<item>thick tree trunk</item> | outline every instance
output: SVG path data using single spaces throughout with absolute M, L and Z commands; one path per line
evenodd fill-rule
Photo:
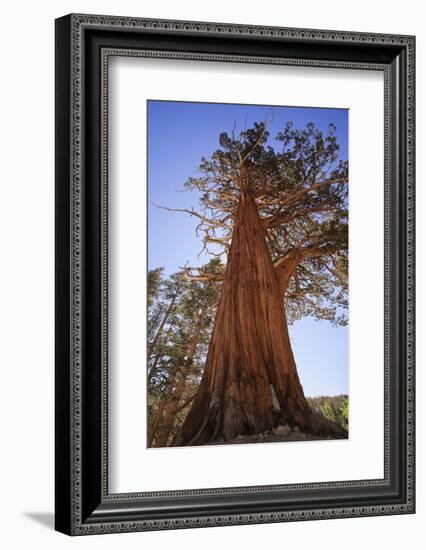
M 266 242 L 265 230 L 258 215 L 254 199 L 247 193 L 243 192 L 235 219 L 233 235 L 216 320 L 211 339 L 203 377 L 193 404 L 181 429 L 173 441 L 173 445 L 198 445 L 219 439 L 230 440 L 238 435 L 265 432 L 282 422 L 312 433 L 343 435 L 340 428 L 311 410 L 305 398 L 298 376 L 289 338 L 282 292 Z

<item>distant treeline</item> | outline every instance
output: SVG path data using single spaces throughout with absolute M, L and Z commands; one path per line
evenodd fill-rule
M 341 425 L 344 429 L 348 430 L 348 408 L 349 406 L 348 395 L 341 395 L 335 396 L 326 396 L 308 397 L 307 399 L 311 407 L 315 410 L 322 413 L 327 418 Z

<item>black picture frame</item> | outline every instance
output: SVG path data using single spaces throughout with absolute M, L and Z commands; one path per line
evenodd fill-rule
M 56 427 L 55 431 L 56 473 L 56 530 L 71 535 L 79 535 L 133 531 L 415 513 L 414 448 L 414 231 L 415 37 L 407 36 L 268 27 L 71 14 L 56 20 Z M 136 52 L 151 57 L 181 58 L 290 64 L 383 71 L 385 79 L 385 318 L 385 474 L 384 479 L 260 487 L 233 487 L 222 489 L 159 492 L 154 493 L 109 494 L 107 475 L 107 308 L 107 170 L 105 146 L 108 106 L 105 92 L 108 55 L 132 55 Z

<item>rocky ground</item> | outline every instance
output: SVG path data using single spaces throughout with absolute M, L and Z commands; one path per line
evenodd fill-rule
M 272 430 L 257 434 L 249 435 L 241 435 L 229 441 L 220 440 L 208 444 L 212 445 L 231 444 L 260 443 L 279 442 L 302 441 L 325 440 L 338 439 L 331 436 L 322 437 L 307 433 L 300 432 L 300 430 L 296 427 L 292 430 L 288 425 L 280 425 Z

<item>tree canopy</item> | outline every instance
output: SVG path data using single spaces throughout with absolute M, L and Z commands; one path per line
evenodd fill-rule
M 277 134 L 273 146 L 266 123 L 260 122 L 240 132 L 222 133 L 219 137 L 219 147 L 208 157 L 202 158 L 197 177 L 190 177 L 185 184 L 185 189 L 197 191 L 199 196 L 199 206 L 181 210 L 199 219 L 196 231 L 207 251 L 214 256 L 226 255 L 230 244 L 235 216 L 241 193 L 245 192 L 254 198 L 258 212 L 267 235 L 267 242 L 277 273 L 282 277 L 282 286 L 289 323 L 307 315 L 339 324 L 346 324 L 348 256 L 348 161 L 340 158 L 335 126 L 331 123 L 324 134 L 312 122 L 302 129 L 296 129 L 290 122 Z M 222 274 L 206 271 L 206 268 L 185 267 L 187 278 L 196 281 L 221 280 Z

